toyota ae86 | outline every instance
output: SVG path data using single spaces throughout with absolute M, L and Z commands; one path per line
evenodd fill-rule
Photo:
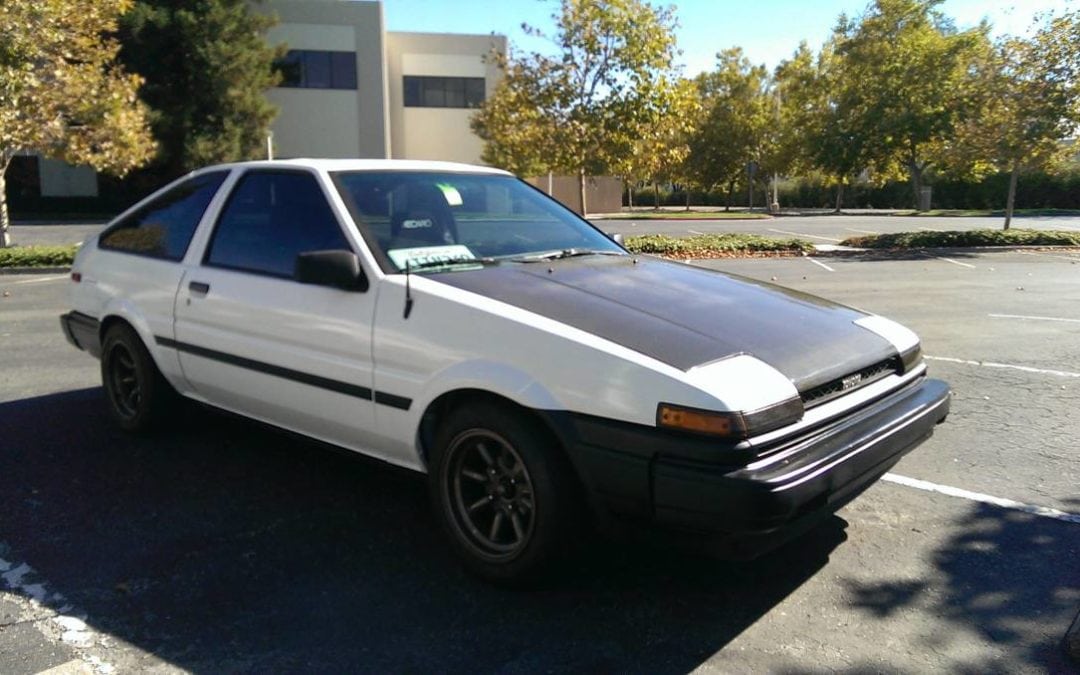
M 916 334 L 891 320 L 767 283 L 646 256 L 631 255 L 616 241 L 533 187 L 498 169 L 447 163 L 381 160 L 295 160 L 218 165 L 191 173 L 136 204 L 83 244 L 72 267 L 71 310 L 60 321 L 68 341 L 99 359 L 108 408 L 118 425 L 132 432 L 150 432 L 168 420 L 183 397 L 427 474 L 435 514 L 465 566 L 487 580 L 512 584 L 536 578 L 564 558 L 583 527 L 623 524 L 679 533 L 737 557 L 755 556 L 802 532 L 856 496 L 932 433 L 949 411 L 948 385 L 928 377 Z

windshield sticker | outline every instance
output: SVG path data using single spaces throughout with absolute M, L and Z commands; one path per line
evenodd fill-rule
M 450 206 L 460 206 L 464 203 L 462 197 L 459 191 L 451 185 L 447 183 L 440 183 L 436 185 L 442 192 Z
M 434 222 L 430 219 L 424 218 L 426 219 L 414 219 L 404 220 L 401 225 L 402 229 L 420 229 L 431 228 L 434 226 Z
M 387 254 L 395 265 L 403 271 L 406 267 L 406 262 L 411 267 L 420 267 L 471 261 L 477 259 L 469 248 L 463 245 L 447 245 L 445 246 L 437 246 L 395 249 L 388 250 Z

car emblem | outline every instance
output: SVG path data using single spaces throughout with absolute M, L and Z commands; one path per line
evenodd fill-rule
M 846 391 L 854 388 L 858 386 L 862 379 L 862 375 L 858 373 L 842 378 L 842 391 Z

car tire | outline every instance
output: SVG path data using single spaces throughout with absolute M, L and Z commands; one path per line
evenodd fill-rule
M 175 391 L 160 372 L 137 333 L 128 324 L 116 324 L 107 330 L 102 344 L 101 373 L 109 410 L 113 418 L 124 430 L 134 433 L 147 433 L 160 428 L 174 411 L 178 397 Z
M 484 580 L 508 587 L 532 584 L 555 570 L 577 542 L 581 524 L 587 520 L 574 471 L 551 433 L 527 413 L 495 402 L 478 401 L 453 409 L 437 430 L 429 470 L 429 486 L 437 517 L 467 569 Z

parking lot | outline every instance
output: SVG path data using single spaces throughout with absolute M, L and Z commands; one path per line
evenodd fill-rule
M 599 540 L 587 548 L 568 574 L 542 590 L 509 593 L 475 581 L 460 572 L 429 513 L 423 479 L 372 461 L 324 449 L 247 422 L 193 408 L 172 436 L 144 439 L 125 436 L 107 421 L 95 361 L 66 344 L 55 319 L 65 308 L 64 275 L 0 275 L 0 346 L 5 360 L 0 390 L 0 573 L 0 673 L 34 672 L 75 660 L 85 667 L 132 671 L 599 672 L 679 673 L 684 672 L 1074 672 L 1059 645 L 1080 601 L 1080 252 L 1013 251 L 890 258 L 802 258 L 700 261 L 693 263 L 807 291 L 897 319 L 920 333 L 932 375 L 948 380 L 956 393 L 951 414 L 932 439 L 908 456 L 882 481 L 814 532 L 755 562 L 731 563 L 662 548 Z M 838 228 L 861 226 L 851 216 L 814 226 L 810 219 L 765 220 L 761 225 L 833 238 Z

